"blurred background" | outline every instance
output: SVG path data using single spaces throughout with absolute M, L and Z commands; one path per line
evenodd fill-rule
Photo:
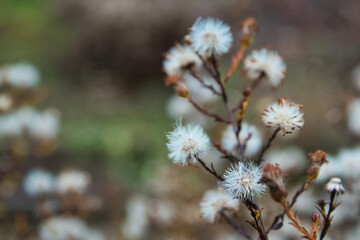
M 0 96 L 1 119 L 0 170 L 0 233 L 1 239 L 46 239 L 46 221 L 56 212 L 68 216 L 75 214 L 79 229 L 96 229 L 96 233 L 83 239 L 233 239 L 232 230 L 223 224 L 210 225 L 200 218 L 199 201 L 207 189 L 216 187 L 215 181 L 200 169 L 175 166 L 167 157 L 165 133 L 172 129 L 174 121 L 181 113 L 172 110 L 169 100 L 173 93 L 172 89 L 164 87 L 162 67 L 163 54 L 185 35 L 198 16 L 219 18 L 230 25 L 235 39 L 240 35 L 239 24 L 250 15 L 257 19 L 260 29 L 251 48 L 255 49 L 269 46 L 279 52 L 287 65 L 287 75 L 284 86 L 275 92 L 265 84 L 259 87 L 250 102 L 246 120 L 257 126 L 265 140 L 271 132 L 260 123 L 260 112 L 279 97 L 285 96 L 304 105 L 306 127 L 294 136 L 278 138 L 269 157 L 289 162 L 289 155 L 299 158 L 297 164 L 288 167 L 297 169 L 299 177 L 306 166 L 306 154 L 321 148 L 338 162 L 344 149 L 350 152 L 350 157 L 359 172 L 351 177 L 357 181 L 360 174 L 360 153 L 356 148 L 360 138 L 360 103 L 356 103 L 360 88 L 360 14 L 360 2 L 355 0 L 332 1 L 320 0 L 267 1 L 205 0 L 190 1 L 160 0 L 32 0 L 2 0 L 0 12 L 0 80 L 2 84 Z M 71 183 L 78 181 L 87 189 L 64 197 L 33 197 L 26 189 L 24 180 L 32 170 L 40 168 L 56 177 L 56 182 L 66 171 L 78 171 Z M 231 79 L 229 91 L 235 103 L 241 96 L 241 90 L 250 82 L 239 69 Z M 204 125 L 214 140 L 219 140 L 224 126 L 208 124 L 205 120 Z M 231 55 L 236 52 L 238 45 L 236 41 L 230 53 L 222 58 L 222 71 L 226 70 Z M 360 235 L 357 225 L 358 209 L 349 222 Z M 301 182 L 301 177 L 288 180 L 289 184 Z M 217 159 L 218 168 L 224 168 L 226 164 Z M 276 207 L 267 213 L 277 215 Z M 188 121 L 194 120 L 195 113 L 191 113 Z M 351 202 L 358 203 L 359 197 L 354 197 Z M 352 189 L 351 184 L 346 182 L 345 188 Z M 334 229 L 333 239 L 339 239 Z M 214 102 L 211 107 L 222 106 Z

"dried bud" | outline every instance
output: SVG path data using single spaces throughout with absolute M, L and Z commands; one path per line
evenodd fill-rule
M 254 33 L 259 31 L 259 28 L 255 18 L 251 17 L 248 17 L 241 25 L 241 32 L 242 34 L 241 39 L 241 43 L 246 46 L 248 46 L 252 44 L 253 42 Z
M 268 186 L 270 190 L 271 196 L 276 202 L 283 203 L 285 200 L 287 196 L 287 190 L 283 182 L 283 177 L 287 174 L 281 170 L 279 166 L 279 164 L 273 165 L 269 163 L 266 163 L 263 168 L 262 178 L 260 179 L 260 183 L 264 183 Z
M 178 75 L 177 74 L 174 74 L 167 76 L 165 80 L 165 85 L 168 86 L 174 86 L 178 84 L 180 82 L 182 82 L 182 78 Z
M 326 163 L 327 165 L 328 161 L 327 158 L 326 160 L 327 155 L 326 153 L 320 150 L 319 150 L 314 153 L 310 153 L 309 156 L 309 160 L 311 163 L 311 164 L 307 171 L 308 180 L 310 181 L 314 180 L 318 177 L 320 170 L 321 166 Z
M 174 89 L 177 95 L 180 97 L 184 98 L 188 98 L 189 97 L 189 93 L 187 88 L 183 82 L 178 82 L 174 87 Z
M 320 218 L 320 214 L 317 212 L 313 212 L 312 217 L 311 218 L 313 223 L 318 223 L 318 222 Z
M 329 182 L 325 185 L 325 189 L 326 191 L 331 193 L 334 192 L 338 195 L 340 194 L 344 194 L 345 190 L 342 184 L 342 180 L 340 178 L 336 177 L 332 178 L 331 178 Z

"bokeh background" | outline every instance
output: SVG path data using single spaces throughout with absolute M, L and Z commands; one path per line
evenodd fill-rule
M 268 130 L 262 127 L 259 114 L 266 105 L 278 97 L 287 96 L 293 100 L 304 105 L 306 125 L 304 129 L 295 136 L 276 140 L 276 147 L 295 146 L 304 153 L 321 149 L 335 156 L 341 148 L 353 148 L 360 139 L 348 130 L 346 106 L 357 96 L 353 82 L 353 70 L 360 61 L 360 2 L 354 0 L 332 1 L 320 0 L 266 1 L 206 0 L 186 1 L 164 0 L 32 0 L 2 0 L 0 12 L 0 65 L 6 65 L 26 61 L 37 67 L 40 73 L 42 101 L 38 104 L 38 108 L 56 108 L 60 115 L 60 131 L 53 154 L 28 160 L 17 172 L 19 183 L 29 169 L 41 167 L 55 173 L 67 168 L 82 169 L 91 175 L 90 192 L 100 198 L 102 203 L 100 209 L 86 219 L 90 224 L 102 230 L 107 239 L 165 239 L 182 236 L 193 239 L 230 239 L 232 230 L 222 225 L 209 225 L 199 217 L 198 204 L 205 190 L 215 186 L 215 181 L 200 169 L 172 165 L 167 156 L 165 132 L 171 130 L 174 119 L 167 111 L 167 106 L 172 90 L 164 86 L 162 67 L 163 55 L 176 41 L 180 41 L 198 16 L 220 18 L 231 26 L 234 37 L 239 36 L 239 23 L 249 16 L 256 17 L 261 30 L 256 36 L 253 49 L 268 46 L 277 50 L 287 64 L 287 75 L 284 86 L 276 92 L 265 85 L 260 87 L 251 100 L 246 120 L 258 126 L 266 137 Z M 33 205 L 21 188 L 15 188 L 1 200 L 0 229 L 1 239 L 37 239 L 39 221 L 32 209 Z M 145 205 L 153 210 L 148 217 L 140 217 L 131 224 L 144 226 L 142 230 L 131 230 L 126 224 L 129 213 Z M 238 70 L 231 80 L 230 91 L 235 101 L 248 81 Z M 231 56 L 236 50 L 236 43 L 222 61 L 224 71 Z M 220 138 L 221 125 L 209 130 L 214 139 Z M 8 146 L 4 143 L 0 147 L 6 156 Z M 306 166 L 305 160 L 301 168 Z

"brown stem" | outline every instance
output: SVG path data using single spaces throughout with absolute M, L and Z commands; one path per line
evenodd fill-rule
M 296 192 L 292 198 L 291 202 L 289 206 L 290 210 L 293 207 L 297 200 L 300 196 L 307 188 L 309 185 L 311 181 L 307 178 L 305 182 L 303 184 L 301 188 Z M 283 220 L 285 213 L 286 213 L 284 209 L 283 213 L 280 214 L 275 217 L 271 225 L 266 232 L 267 235 L 277 224 L 280 219 Z
M 190 104 L 191 103 L 197 110 L 205 115 L 215 119 L 215 121 L 222 122 L 227 124 L 231 123 L 227 120 L 226 120 L 218 115 L 219 114 L 213 113 L 212 113 L 208 111 L 204 108 L 203 108 L 199 105 L 191 98 L 189 96 L 188 100 Z
M 205 170 L 216 177 L 219 181 L 224 181 L 224 178 L 217 173 L 214 168 L 212 164 L 211 167 L 211 169 L 208 167 L 207 166 L 200 158 L 196 153 L 195 156 L 196 160 L 200 163 Z
M 289 206 L 286 202 L 285 200 L 283 204 L 283 206 L 286 214 L 291 221 L 293 226 L 298 229 L 298 231 L 304 235 L 304 237 L 310 240 L 316 240 L 301 224 L 297 217 L 295 216 L 294 215 Z
M 191 75 L 200 82 L 200 84 L 211 91 L 213 93 L 216 95 L 221 96 L 221 93 L 216 90 L 212 85 L 209 85 L 204 82 L 202 77 L 201 77 L 193 71 L 191 71 Z
M 276 136 L 280 130 L 280 127 L 278 127 L 278 129 L 277 127 L 271 136 L 268 140 L 267 144 L 263 146 L 262 150 L 256 162 L 258 164 L 260 164 L 262 161 L 263 156 L 267 150 L 268 150 L 271 145 L 271 144 L 276 137 Z
M 243 202 L 246 206 L 250 212 L 252 217 L 253 217 L 254 222 L 253 223 L 249 222 L 257 231 L 261 240 L 266 240 L 268 239 L 266 233 L 265 228 L 264 230 L 263 224 L 261 218 L 261 212 L 262 210 L 258 208 L 257 204 L 248 200 L 244 200 Z
M 253 239 L 246 233 L 244 229 L 236 224 L 222 211 L 220 211 L 221 216 L 225 219 L 228 224 L 232 227 L 235 232 L 236 232 L 240 235 L 249 240 Z
M 327 232 L 331 225 L 332 220 L 331 213 L 335 210 L 335 206 L 334 202 L 336 194 L 336 191 L 334 191 L 332 192 L 331 193 L 329 207 L 327 215 L 325 219 L 324 220 L 324 226 L 320 236 L 320 240 L 324 239 Z
M 233 73 L 236 69 L 238 65 L 242 59 L 245 51 L 247 47 L 247 45 L 242 44 L 239 50 L 236 55 L 232 58 L 232 63 L 228 70 L 227 70 L 225 75 L 222 81 L 223 85 L 226 85 L 227 82 Z

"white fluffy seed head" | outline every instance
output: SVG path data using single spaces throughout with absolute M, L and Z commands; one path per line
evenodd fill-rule
M 221 188 L 214 190 L 210 190 L 206 192 L 200 204 L 201 210 L 201 216 L 205 219 L 211 223 L 215 222 L 215 221 L 219 215 L 220 211 L 226 211 L 227 213 L 231 213 L 237 211 L 239 208 L 239 200 L 234 198 L 230 195 L 228 193 L 224 192 L 222 188 Z
M 262 75 L 269 80 L 274 87 L 278 87 L 283 81 L 285 77 L 286 71 L 286 65 L 276 51 L 272 51 L 264 48 L 260 50 L 255 50 L 251 52 L 249 56 L 245 58 L 244 63 L 244 68 L 246 72 L 248 77 L 252 80 L 254 80 L 258 78 Z
M 64 217 L 61 216 L 57 217 L 53 217 L 48 219 L 42 223 L 39 230 L 40 240 L 65 240 L 70 239 L 85 240 L 89 239 L 88 233 L 88 229 L 84 222 L 80 219 L 75 217 Z
M 196 21 L 191 28 L 191 32 L 190 33 L 192 42 L 192 46 L 196 52 L 203 56 L 221 55 L 229 51 L 233 40 L 230 28 L 227 24 L 224 24 L 221 20 L 210 18 L 202 19 L 200 16 Z
M 46 171 L 40 169 L 36 169 L 30 171 L 25 178 L 23 183 L 23 187 L 25 191 L 29 196 L 34 197 L 38 196 L 42 194 L 48 194 L 53 192 L 55 187 L 53 175 L 50 173 Z
M 289 99 L 284 97 L 285 98 L 278 98 L 278 102 L 270 105 L 263 111 L 262 116 L 262 120 L 267 127 L 280 128 L 283 134 L 288 134 L 292 132 L 297 129 L 301 129 L 304 125 L 303 113 L 303 109 L 302 105 L 293 103 Z
M 246 142 L 245 156 L 247 157 L 251 157 L 255 155 L 261 147 L 262 145 L 262 139 L 260 133 L 256 127 L 245 122 L 242 125 L 241 130 L 238 136 L 241 144 L 243 144 Z M 232 126 L 229 125 L 225 130 L 223 133 L 221 144 L 224 149 L 234 155 L 236 155 L 237 151 L 237 142 Z M 251 137 L 248 139 L 249 135 Z
M 239 198 L 245 200 L 254 199 L 252 198 L 256 196 L 260 196 L 264 193 L 266 189 L 265 185 L 259 183 L 262 176 L 262 167 L 256 165 L 251 162 L 246 161 L 244 162 L 240 162 L 227 169 L 224 174 L 224 180 L 221 185 L 225 188 L 225 191 L 235 198 Z
M 177 44 L 176 46 L 172 47 L 169 51 L 165 56 L 165 60 L 163 62 L 163 68 L 167 75 L 171 75 L 176 74 L 180 76 L 181 76 L 191 69 L 197 70 L 197 71 L 201 69 L 202 63 L 202 62 L 198 55 L 195 53 L 193 49 L 188 46 Z
M 176 127 L 173 131 L 167 134 L 168 141 L 167 146 L 169 152 L 168 156 L 175 164 L 179 164 L 186 165 L 190 163 L 196 163 L 195 155 L 199 155 L 206 153 L 210 148 L 210 140 L 203 129 L 198 125 L 191 125 L 183 126 L 181 120 L 176 123 Z
M 4 72 L 5 78 L 7 82 L 11 85 L 15 87 L 28 88 L 36 87 L 39 83 L 40 75 L 37 69 L 32 65 L 28 63 L 24 62 L 21 62 L 7 67 L 3 70 Z
M 328 192 L 335 192 L 337 194 L 343 194 L 345 191 L 345 189 L 342 184 L 342 180 L 340 178 L 336 177 L 332 178 L 331 178 L 329 182 L 325 185 L 325 190 Z

